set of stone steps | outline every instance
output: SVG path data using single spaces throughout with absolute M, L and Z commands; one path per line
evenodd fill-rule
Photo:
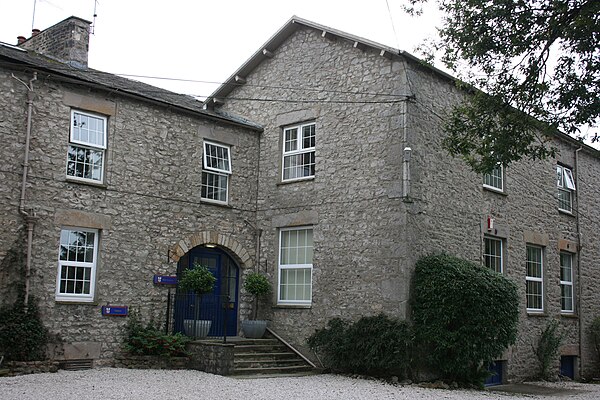
M 273 338 L 265 339 L 245 339 L 235 342 L 234 353 L 234 368 L 232 375 L 241 377 L 244 376 L 270 376 L 293 375 L 301 375 L 315 373 L 316 369 L 305 360 L 277 339 Z

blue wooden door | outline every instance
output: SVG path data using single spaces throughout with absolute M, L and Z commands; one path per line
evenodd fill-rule
M 233 260 L 224 251 L 214 248 L 198 247 L 193 249 L 185 256 L 180 259 L 178 270 L 178 275 L 187 269 L 192 268 L 196 265 L 206 266 L 216 278 L 216 282 L 213 291 L 204 295 L 199 299 L 192 293 L 177 293 L 175 303 L 175 331 L 183 331 L 183 319 L 191 319 L 210 320 L 212 323 L 208 336 L 237 336 L 238 285 L 239 279 L 239 271 Z M 199 305 L 199 311 L 195 310 Z
M 568 377 L 572 379 L 575 379 L 575 356 L 561 356 L 560 367 L 560 375 Z

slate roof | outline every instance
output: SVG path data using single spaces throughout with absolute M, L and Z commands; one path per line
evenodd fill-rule
M 207 110 L 203 108 L 203 103 L 191 96 L 176 93 L 150 85 L 101 71 L 89 68 L 77 68 L 37 53 L 8 44 L 0 42 L 0 67 L 11 69 L 29 69 L 33 71 L 49 73 L 61 80 L 71 82 L 137 97 L 142 100 L 169 105 L 193 113 L 205 118 L 212 120 L 244 127 L 260 132 L 264 129 L 258 124 L 241 117 L 218 111 Z

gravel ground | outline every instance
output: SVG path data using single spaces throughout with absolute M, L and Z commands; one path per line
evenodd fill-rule
M 85 371 L 62 371 L 51 373 L 0 378 L 0 399 L 5 400 L 60 400 L 67 399 L 106 400 L 125 399 L 129 400 L 208 399 L 212 400 L 233 399 L 289 400 L 342 399 L 346 400 L 413 399 L 549 399 L 553 398 L 591 400 L 600 398 L 600 385 L 571 383 L 543 384 L 550 387 L 576 389 L 572 392 L 558 394 L 554 396 L 520 395 L 486 391 L 427 389 L 414 386 L 395 386 L 378 381 L 357 379 L 335 375 L 320 375 L 301 377 L 254 379 L 235 379 L 189 370 L 138 370 L 107 368 L 99 368 Z

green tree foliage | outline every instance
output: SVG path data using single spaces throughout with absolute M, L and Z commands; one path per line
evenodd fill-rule
M 422 359 L 428 369 L 438 372 L 443 379 L 461 383 L 480 384 L 487 374 L 486 366 L 499 356 L 511 344 L 515 342 L 519 312 L 519 301 L 516 285 L 501 275 L 483 267 L 455 257 L 443 255 L 425 257 L 419 260 L 416 265 L 411 301 L 416 343 L 422 352 Z
M 34 297 L 29 299 L 27 313 L 24 312 L 24 304 L 22 298 L 13 305 L 4 307 L 0 311 L 0 354 L 5 355 L 7 360 L 18 361 L 36 361 L 45 359 L 48 340 L 48 332 L 46 327 L 42 324 Z
M 451 154 L 460 156 L 477 171 L 488 171 L 498 163 L 507 165 L 524 157 L 535 159 L 551 156 L 556 152 L 548 143 L 545 135 L 559 130 L 576 136 L 583 125 L 597 129 L 600 117 L 600 0 L 518 0 L 508 1 L 486 0 L 436 0 L 438 7 L 444 14 L 443 25 L 439 31 L 440 39 L 433 48 L 443 52 L 442 61 L 462 79 L 488 94 L 478 93 L 453 111 L 444 128 L 448 134 L 445 144 Z M 422 4 L 430 0 L 409 0 L 408 12 L 418 14 Z M 523 115 L 528 115 L 545 123 L 541 124 Z M 598 139 L 598 132 L 591 134 L 592 139 Z
M 412 335 L 410 327 L 406 322 L 382 314 L 375 316 L 363 317 L 354 323 L 338 318 L 331 319 L 325 328 L 317 330 L 308 339 L 309 346 L 321 357 L 325 366 L 339 372 L 357 373 L 374 376 L 406 376 L 409 368 L 412 343 Z
M 244 288 L 246 291 L 254 296 L 254 302 L 253 319 L 256 319 L 258 311 L 258 298 L 266 295 L 271 292 L 271 285 L 267 278 L 263 275 L 259 273 L 253 272 L 248 275 L 245 280 L 244 284 Z
M 180 289 L 186 291 L 191 291 L 200 296 L 204 294 L 212 291 L 216 281 L 216 279 L 212 272 L 209 271 L 207 267 L 197 264 L 199 265 L 194 265 L 194 268 L 183 271 L 182 275 L 178 283 Z
M 589 333 L 591 337 L 593 343 L 598 357 L 598 362 L 600 366 L 600 317 L 596 317 L 592 322 L 592 323 L 589 328 Z

